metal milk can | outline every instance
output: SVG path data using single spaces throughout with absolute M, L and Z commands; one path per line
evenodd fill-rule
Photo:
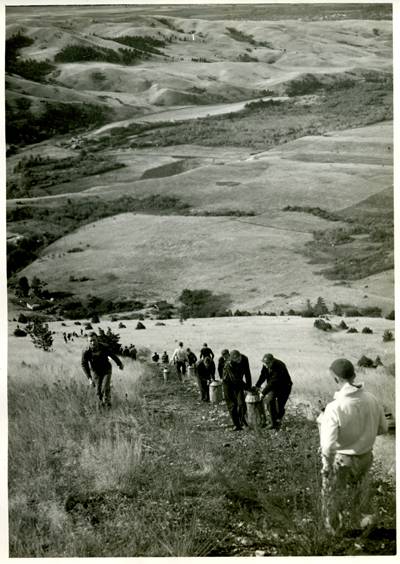
M 189 366 L 188 369 L 188 377 L 195 377 L 196 373 L 195 368 L 195 366 Z
M 163 376 L 164 382 L 167 382 L 168 380 L 169 370 L 168 368 L 164 368 L 163 371 Z
M 265 426 L 266 422 L 266 417 L 263 400 L 262 396 L 257 392 L 249 391 L 246 395 L 245 400 L 247 408 L 247 422 L 249 427 L 253 429 L 260 429 Z
M 223 399 L 222 386 L 222 382 L 220 381 L 215 380 L 210 383 L 209 387 L 210 395 L 210 399 L 211 403 L 215 403 L 216 404 L 220 403 Z

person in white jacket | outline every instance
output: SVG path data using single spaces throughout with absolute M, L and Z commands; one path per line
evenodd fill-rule
M 174 352 L 171 361 L 175 366 L 178 374 L 181 380 L 186 373 L 186 363 L 188 362 L 188 358 L 187 353 L 183 346 L 183 342 L 179 342 L 179 346 Z
M 339 388 L 334 395 L 334 400 L 328 404 L 317 420 L 319 426 L 322 463 L 322 506 L 325 528 L 329 533 L 334 534 L 345 525 L 344 518 L 346 514 L 354 524 L 354 519 L 362 516 L 362 509 L 368 497 L 368 491 L 366 478 L 373 461 L 372 449 L 377 435 L 386 433 L 388 428 L 383 408 L 374 395 L 366 391 L 363 384 L 354 384 L 356 375 L 353 364 L 347 359 L 341 358 L 334 361 L 330 367 L 330 372 Z

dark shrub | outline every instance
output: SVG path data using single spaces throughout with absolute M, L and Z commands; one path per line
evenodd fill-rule
M 364 334 L 372 334 L 373 332 L 373 330 L 372 329 L 368 327 L 364 327 L 361 332 Z
M 332 330 L 332 325 L 328 322 L 322 319 L 316 319 L 314 322 L 314 327 L 316 327 L 316 328 L 324 331 L 328 331 Z
M 395 318 L 395 311 L 393 310 L 384 318 L 390 320 L 394 320 Z
M 76 321 L 75 320 L 74 325 L 81 325 L 81 322 L 80 321 Z
M 155 325 L 158 326 L 165 326 L 166 324 L 162 322 L 156 322 Z
M 385 330 L 383 336 L 383 342 L 387 342 L 395 340 L 394 339 L 394 337 L 392 331 L 388 330 Z
M 47 323 L 42 323 L 40 320 L 36 319 L 33 322 L 28 324 L 26 328 L 28 333 L 30 336 L 35 347 L 43 350 L 47 352 L 51 351 L 53 340 L 52 332 L 50 331 Z
M 26 324 L 28 322 L 28 318 L 22 313 L 20 313 L 18 317 L 18 320 L 16 320 L 20 323 L 22 323 Z
M 27 336 L 27 333 L 23 330 L 18 327 L 13 331 L 14 336 L 19 337 L 23 337 Z
M 140 330 L 141 329 L 146 329 L 146 328 L 143 323 L 142 324 L 139 320 L 136 326 L 136 329 Z
M 383 364 L 380 357 L 378 356 L 377 356 L 374 362 L 375 366 L 383 366 Z
M 85 330 L 90 330 L 94 328 L 92 326 L 91 323 L 86 323 L 85 326 Z
M 124 323 L 120 322 L 118 326 L 119 329 L 126 328 L 126 325 Z
M 358 361 L 357 364 L 360 367 L 371 367 L 375 368 L 374 361 L 370 358 L 363 355 Z
M 344 320 L 342 320 L 339 325 L 339 328 L 344 330 L 347 329 L 348 329 L 348 325 L 346 324 Z
M 358 330 L 356 328 L 352 327 L 348 329 L 347 333 L 358 333 Z
M 91 318 L 91 323 L 100 323 L 100 319 L 98 314 L 96 313 L 94 313 Z

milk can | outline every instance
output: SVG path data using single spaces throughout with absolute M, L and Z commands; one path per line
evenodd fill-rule
M 210 393 L 210 399 L 211 403 L 213 403 L 217 404 L 221 402 L 223 398 L 222 389 L 222 382 L 220 381 L 215 380 L 210 383 L 209 387 Z
M 188 377 L 195 377 L 195 366 L 189 366 L 188 369 Z
M 164 368 L 163 370 L 163 374 L 164 382 L 167 382 L 168 380 L 169 369 L 168 368 Z
M 245 400 L 247 408 L 247 422 L 249 427 L 253 429 L 259 429 L 265 426 L 266 422 L 266 418 L 263 400 L 262 396 L 257 392 L 248 391 L 246 395 Z

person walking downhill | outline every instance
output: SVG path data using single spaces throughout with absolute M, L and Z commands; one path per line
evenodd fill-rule
M 328 533 L 335 534 L 346 525 L 345 518 L 346 516 L 353 527 L 358 520 L 361 527 L 372 524 L 372 515 L 362 515 L 367 507 L 369 494 L 368 483 L 368 475 L 373 459 L 373 447 L 377 435 L 387 433 L 388 427 L 383 408 L 373 394 L 365 391 L 363 383 L 354 384 L 356 376 L 353 364 L 345 358 L 339 358 L 331 364 L 329 371 L 339 390 L 334 394 L 334 400 L 328 404 L 317 419 L 320 435 L 320 446 L 322 461 L 322 509 L 325 527 Z
M 182 381 L 184 375 L 186 374 L 186 364 L 188 360 L 186 351 L 183 347 L 183 342 L 179 342 L 179 346 L 174 352 L 172 358 L 172 362 L 175 366 L 179 377 Z
M 201 398 L 202 401 L 206 402 L 210 402 L 209 385 L 212 379 L 212 375 L 211 364 L 212 360 L 208 357 L 203 358 L 205 359 L 200 359 L 196 364 L 196 376 Z
M 109 357 L 116 363 L 120 370 L 123 370 L 123 364 L 117 356 L 105 345 L 101 343 L 96 333 L 92 332 L 89 336 L 88 343 L 88 347 L 83 351 L 81 361 L 82 368 L 92 386 L 95 387 L 100 406 L 111 407 L 111 380 L 112 368 Z
M 264 382 L 268 382 L 261 392 L 265 399 L 267 407 L 271 420 L 271 429 L 280 430 L 282 420 L 285 413 L 285 406 L 292 389 L 292 381 L 286 366 L 281 360 L 277 359 L 271 354 L 265 354 L 262 360 L 263 364 L 260 376 L 255 386 L 258 391 Z
M 229 413 L 234 425 L 233 431 L 237 431 L 242 430 L 244 425 L 247 426 L 246 417 L 246 408 L 244 390 L 251 390 L 251 376 L 248 358 L 237 350 L 230 351 L 229 359 L 225 363 L 223 371 L 223 383 L 224 395 Z

